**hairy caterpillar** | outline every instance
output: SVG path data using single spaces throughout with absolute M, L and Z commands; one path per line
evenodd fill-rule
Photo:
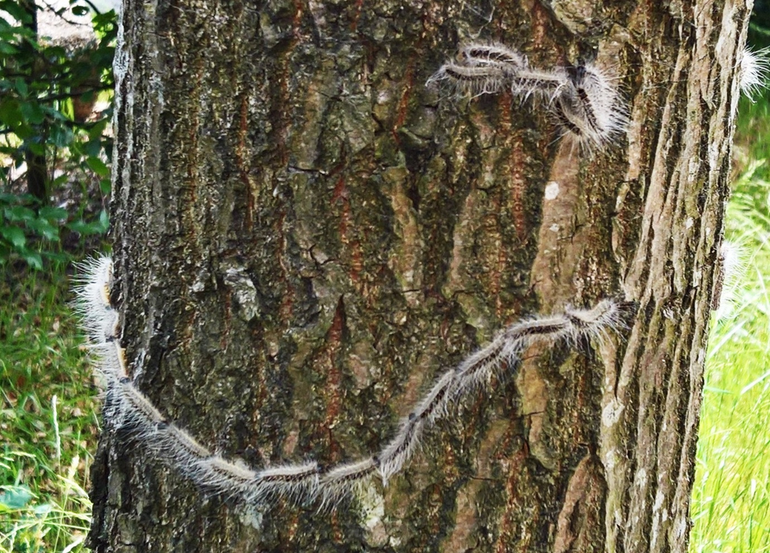
M 563 135 L 574 139 L 586 149 L 600 148 L 616 140 L 628 123 L 628 115 L 616 85 L 598 66 L 591 64 L 543 69 L 531 67 L 526 57 L 514 50 L 498 44 L 471 43 L 460 46 L 456 62 L 447 62 L 429 78 L 428 85 L 445 82 L 451 85 L 456 91 L 476 95 L 498 93 L 506 89 L 523 100 L 532 97 L 546 107 L 563 131 Z
M 744 254 L 740 245 L 724 239 L 719 247 L 716 264 L 714 292 L 712 298 L 712 309 L 715 313 L 717 319 L 725 318 L 733 311 L 736 289 L 746 270 Z
M 568 309 L 562 314 L 528 319 L 515 323 L 498 334 L 494 340 L 439 376 L 432 388 L 418 401 L 409 416 L 403 420 L 397 433 L 378 453 L 361 460 L 325 468 L 312 461 L 257 470 L 215 454 L 184 430 L 170 421 L 137 389 L 129 375 L 119 336 L 120 327 L 118 313 L 111 303 L 112 261 L 107 257 L 101 257 L 84 264 L 85 273 L 77 291 L 78 305 L 98 368 L 116 405 L 106 416 L 116 417 L 141 443 L 182 473 L 206 489 L 254 503 L 264 503 L 280 497 L 299 504 L 319 500 L 321 506 L 333 506 L 358 486 L 374 476 L 386 483 L 409 462 L 425 433 L 439 420 L 448 416 L 459 399 L 478 387 L 487 385 L 496 373 L 515 367 L 522 351 L 535 342 L 576 341 L 582 338 L 605 339 L 608 333 L 626 328 L 635 308 L 631 302 L 603 300 L 590 310 Z
M 766 87 L 766 83 L 770 69 L 770 61 L 768 58 L 768 49 L 765 48 L 755 52 L 747 47 L 742 51 L 738 69 L 741 92 L 753 101 L 756 96 Z

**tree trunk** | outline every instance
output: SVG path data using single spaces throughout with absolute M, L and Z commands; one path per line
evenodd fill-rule
M 745 38 L 750 8 L 744 1 L 609 2 L 513 0 L 468 3 L 392 0 L 375 2 L 159 2 L 127 2 L 116 61 L 117 117 L 113 208 L 116 285 L 113 295 L 123 314 L 122 339 L 135 383 L 161 411 L 211 449 L 256 467 L 314 459 L 325 465 L 366 457 L 381 448 L 437 376 L 520 318 L 619 296 L 638 302 L 634 327 L 600 347 L 531 347 L 517 371 L 468 398 L 451 423 L 437 425 L 405 471 L 383 488 L 377 481 L 330 512 L 284 502 L 264 506 L 207 494 L 107 419 L 93 473 L 94 518 L 90 542 L 96 551 L 391 551 L 686 552 L 690 524 L 689 511 L 707 330 L 730 168 L 731 143 L 738 92 L 734 69 Z M 617 142 L 591 153 L 561 139 L 546 105 L 504 93 L 461 99 L 424 84 L 468 40 L 503 43 L 525 54 L 532 66 L 549 67 L 590 60 L 617 73 L 631 122 Z
M 39 200 L 40 205 L 47 205 L 50 201 L 50 196 L 48 188 L 48 179 L 47 162 L 45 152 L 48 130 L 45 124 L 33 125 L 37 135 L 26 139 L 23 146 L 24 150 L 24 160 L 27 165 L 26 177 L 27 187 L 27 192 Z M 20 5 L 30 18 L 24 25 L 25 29 L 29 31 L 34 38 L 35 43 L 38 39 L 38 7 L 34 0 L 21 0 Z M 38 71 L 36 64 L 30 64 L 30 70 L 33 74 L 28 77 L 33 81 Z M 34 46 L 29 42 L 25 41 L 19 46 L 23 49 L 33 50 Z M 37 151 L 33 151 L 33 145 L 37 147 Z M 30 56 L 29 51 L 25 55 Z

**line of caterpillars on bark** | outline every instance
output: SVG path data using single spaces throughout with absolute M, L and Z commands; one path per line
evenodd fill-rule
M 460 47 L 455 60 L 447 62 L 429 78 L 428 85 L 448 84 L 454 92 L 466 95 L 496 94 L 506 90 L 521 100 L 534 99 L 535 107 L 547 110 L 562 131 L 561 136 L 577 143 L 582 151 L 590 152 L 605 149 L 618 141 L 629 122 L 628 110 L 618 87 L 618 79 L 596 64 L 586 63 L 565 67 L 539 68 L 531 66 L 526 56 L 506 46 L 499 44 L 470 43 Z M 770 68 L 767 49 L 754 52 L 747 48 L 739 54 L 738 76 L 741 91 L 751 99 L 765 86 Z
M 508 89 L 513 96 L 523 100 L 534 98 L 536 107 L 542 107 L 550 113 L 562 130 L 562 136 L 574 139 L 583 150 L 590 151 L 607 147 L 616 141 L 628 123 L 628 114 L 616 81 L 597 65 L 588 63 L 565 67 L 539 68 L 531 66 L 526 56 L 508 47 L 498 44 L 471 43 L 460 47 L 456 60 L 445 63 L 428 81 L 428 85 L 447 83 L 456 92 L 475 95 L 498 93 Z
M 85 276 L 78 291 L 79 303 L 98 371 L 106 383 L 114 405 L 109 414 L 131 431 L 137 440 L 203 487 L 228 496 L 238 496 L 249 502 L 259 503 L 280 497 L 305 504 L 318 500 L 320 506 L 334 506 L 354 489 L 373 476 L 381 478 L 384 485 L 408 463 L 426 432 L 440 419 L 452 416 L 454 408 L 463 397 L 480 385 L 488 385 L 499 372 L 517 367 L 521 351 L 536 342 L 553 343 L 564 340 L 574 344 L 583 338 L 604 339 L 608 333 L 626 327 L 634 308 L 630 302 L 603 300 L 591 309 L 572 309 L 547 317 L 536 317 L 513 324 L 499 334 L 491 343 L 475 352 L 456 367 L 445 371 L 402 423 L 394 438 L 377 453 L 359 461 L 326 467 L 312 461 L 255 470 L 238 461 L 227 460 L 211 452 L 186 431 L 167 419 L 134 384 L 128 373 L 124 351 L 119 340 L 118 312 L 110 303 L 110 284 L 112 280 L 112 263 L 109 257 L 100 257 L 86 264 Z

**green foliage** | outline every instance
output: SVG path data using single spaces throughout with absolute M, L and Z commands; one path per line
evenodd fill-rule
M 767 98 L 762 98 L 755 104 L 742 102 L 738 138 L 736 148 L 743 175 L 733 184 L 733 195 L 726 214 L 726 238 L 736 245 L 739 253 L 739 268 L 734 278 L 727 281 L 722 297 L 727 296 L 727 305 L 720 310 L 721 318 L 715 317 L 706 364 L 706 382 L 703 400 L 695 483 L 691 510 L 694 523 L 691 538 L 691 551 L 699 553 L 728 552 L 770 552 L 770 427 L 766 421 L 770 408 L 770 244 L 770 171 L 765 160 L 770 153 L 770 121 Z
M 755 45 L 767 45 L 770 34 L 770 0 L 755 0 L 751 18 L 751 23 L 749 31 L 749 43 Z
M 35 268 L 41 268 L 46 258 L 56 258 L 62 228 L 85 235 L 106 232 L 106 213 L 103 209 L 95 218 L 78 205 L 74 213 L 48 206 L 51 198 L 78 184 L 82 190 L 81 196 L 88 198 L 89 184 L 96 180 L 101 194 L 109 193 L 109 154 L 112 148 L 108 127 L 111 116 L 111 108 L 99 113 L 91 112 L 96 99 L 110 99 L 113 84 L 111 68 L 116 30 L 116 17 L 113 11 L 95 16 L 93 21 L 97 39 L 87 43 L 64 44 L 47 41 L 35 33 L 37 10 L 31 0 L 0 0 L 0 194 L 0 263 L 19 258 Z M 87 11 L 85 5 L 73 0 L 72 4 L 58 13 L 62 18 Z
M 102 210 L 97 220 L 88 222 L 76 217 L 72 218 L 64 208 L 42 205 L 34 196 L 27 194 L 18 195 L 5 193 L 0 193 L 0 264 L 9 259 L 20 258 L 34 269 L 42 269 L 44 258 L 62 261 L 66 256 L 58 251 L 57 245 L 60 241 L 60 233 L 61 225 L 84 236 L 105 233 L 108 226 L 107 211 Z
M 38 271 L 26 271 L 11 282 L 0 281 L 0 302 L 4 307 L 0 312 L 0 553 L 81 552 L 90 520 L 90 503 L 85 491 L 98 428 L 96 399 L 86 355 L 79 347 L 81 341 L 75 320 L 66 302 L 70 287 L 63 263 L 51 262 L 49 275 Z
M 66 210 L 45 206 L 36 211 L 24 204 L 35 205 L 35 198 L 27 195 L 21 196 L 2 193 L 0 197 L 0 207 L 2 214 L 0 229 L 0 260 L 11 258 L 11 254 L 15 253 L 23 259 L 31 266 L 38 269 L 42 268 L 42 255 L 55 256 L 45 248 L 42 252 L 30 250 L 28 237 L 30 234 L 39 236 L 42 240 L 50 242 L 59 242 L 59 222 L 67 219 Z
M 715 318 L 709 341 L 699 438 L 695 481 L 691 511 L 693 522 L 690 550 L 694 553 L 753 553 L 770 552 L 770 426 L 766 417 L 770 409 L 770 243 L 770 105 L 767 90 L 754 104 L 742 99 L 739 111 L 734 158 L 741 177 L 733 184 L 733 196 L 727 207 L 725 238 L 738 246 L 740 264 L 737 276 L 724 287 L 728 303 L 720 318 Z M 758 0 L 755 5 L 749 35 L 754 51 L 767 46 L 770 41 L 770 0 Z

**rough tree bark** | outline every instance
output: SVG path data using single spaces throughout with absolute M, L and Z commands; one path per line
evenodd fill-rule
M 470 398 L 457 421 L 434 431 L 404 474 L 327 515 L 283 504 L 265 509 L 209 496 L 125 437 L 107 420 L 93 474 L 94 517 L 91 542 L 96 551 L 421 551 L 686 552 L 707 325 L 728 183 L 737 89 L 734 64 L 746 34 L 750 6 L 743 0 L 611 1 L 587 0 L 480 0 L 476 3 L 402 0 L 363 2 L 320 0 L 126 2 L 117 61 L 117 127 L 113 211 L 117 290 L 124 318 L 123 340 L 138 385 L 168 415 L 213 449 L 256 466 L 313 457 L 326 465 L 376 452 L 434 377 L 521 316 L 619 295 L 639 302 L 634 328 L 596 352 L 557 348 L 530 352 L 516 375 Z M 631 124 L 617 144 L 590 157 L 557 140 L 554 122 L 543 110 L 505 94 L 458 101 L 424 84 L 462 40 L 477 39 L 514 46 L 540 67 L 591 59 L 615 68 L 630 108 Z

